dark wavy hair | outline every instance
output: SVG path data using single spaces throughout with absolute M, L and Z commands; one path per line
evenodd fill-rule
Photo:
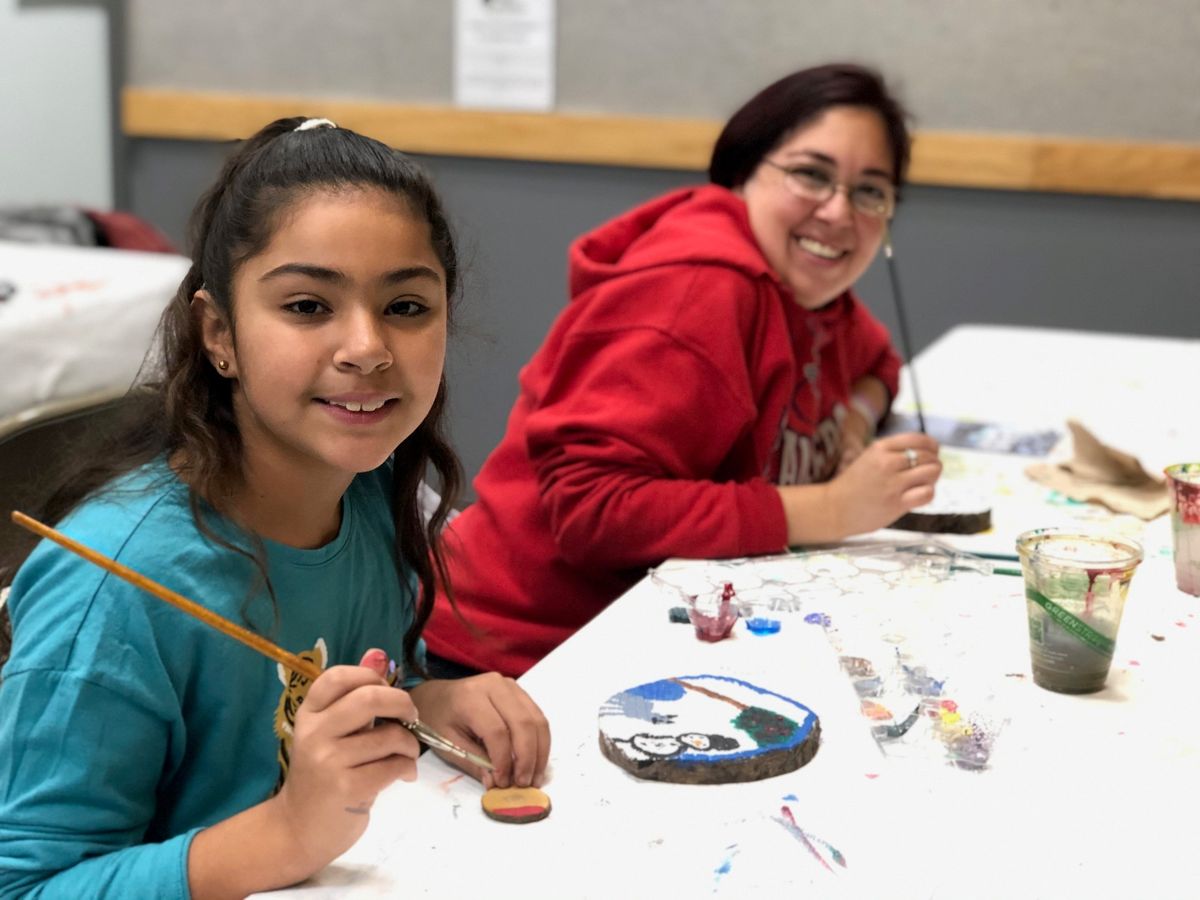
M 54 523 L 120 475 L 161 456 L 180 462 L 178 473 L 189 486 L 192 514 L 201 531 L 230 550 L 250 558 L 274 602 L 261 541 L 252 536 L 250 550 L 222 541 L 205 523 L 205 505 L 219 512 L 228 510 L 231 493 L 241 484 L 242 441 L 234 415 L 231 383 L 215 371 L 205 352 L 199 320 L 190 307 L 195 293 L 203 286 L 227 322 L 234 323 L 231 288 L 238 267 L 266 247 L 283 216 L 296 202 L 318 191 L 366 188 L 383 191 L 403 201 L 413 214 L 429 224 L 432 246 L 445 272 L 448 301 L 455 297 L 459 282 L 455 244 L 443 208 L 428 176 L 413 160 L 377 141 L 339 127 L 295 128 L 307 120 L 299 117 L 275 120 L 246 141 L 227 159 L 214 185 L 200 198 L 192 214 L 189 232 L 192 265 L 160 320 L 155 346 L 126 402 L 126 420 L 98 450 L 91 448 L 84 466 L 76 465 L 49 495 L 39 514 Z M 450 585 L 439 535 L 463 481 L 460 465 L 442 430 L 447 388 L 444 375 L 430 412 L 413 433 L 395 450 L 391 504 L 395 526 L 395 556 L 405 590 L 410 586 L 404 566 L 417 573 L 414 621 L 403 639 L 404 670 L 420 672 L 415 653 L 418 638 L 432 610 L 436 577 Z M 429 466 L 438 474 L 442 500 L 427 522 L 419 504 L 419 487 Z
M 811 122 L 831 107 L 848 106 L 868 108 L 879 114 L 885 126 L 893 165 L 893 181 L 898 191 L 904 183 L 910 157 L 911 140 L 907 125 L 908 114 L 899 101 L 892 96 L 879 73 L 866 67 L 847 63 L 835 63 L 800 70 L 784 77 L 765 88 L 748 101 L 728 120 L 714 146 L 708 172 L 710 182 L 729 188 L 739 187 L 749 179 L 761 161 L 796 129 Z

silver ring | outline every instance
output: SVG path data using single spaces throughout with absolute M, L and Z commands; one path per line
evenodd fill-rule
M 918 456 L 916 451 L 911 448 L 906 448 L 903 450 L 907 463 L 907 468 L 911 469 L 917 466 L 918 462 Z

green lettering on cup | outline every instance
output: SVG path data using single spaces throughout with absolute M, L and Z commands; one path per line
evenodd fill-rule
M 1115 646 L 1115 641 L 1101 633 L 1034 589 L 1027 586 L 1025 591 L 1027 598 L 1041 606 L 1052 619 L 1062 628 L 1099 652 L 1111 657 Z

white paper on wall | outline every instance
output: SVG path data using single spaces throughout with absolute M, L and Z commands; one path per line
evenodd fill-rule
M 551 109 L 554 103 L 555 0 L 455 0 L 454 95 L 456 104 L 463 106 L 518 110 L 543 111 Z

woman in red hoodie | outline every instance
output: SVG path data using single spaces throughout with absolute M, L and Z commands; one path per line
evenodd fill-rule
M 896 392 L 900 363 L 885 329 L 850 292 L 881 246 L 907 166 L 910 142 L 904 112 L 876 73 L 853 65 L 828 65 L 796 72 L 762 90 L 728 121 L 713 150 L 708 185 L 671 192 L 602 225 L 572 244 L 569 263 L 571 300 L 520 377 L 520 391 L 503 439 L 474 481 L 478 499 L 450 525 L 451 582 L 461 619 L 441 596 L 424 634 L 431 654 L 468 669 L 520 675 L 667 557 L 718 558 L 778 552 L 791 545 L 834 541 L 882 527 L 930 500 L 941 469 L 936 441 L 917 433 L 870 440 Z

